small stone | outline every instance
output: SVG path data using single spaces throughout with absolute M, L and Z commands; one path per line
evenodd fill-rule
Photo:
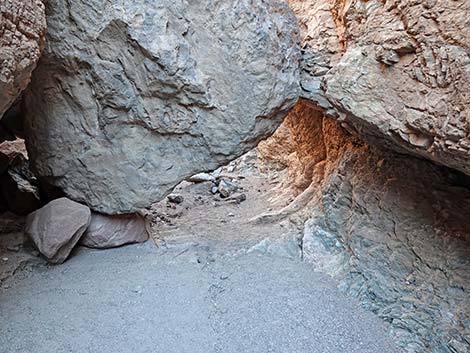
M 8 251 L 15 252 L 19 252 L 20 250 L 20 246 L 18 245 L 14 246 L 8 246 L 7 249 Z
M 10 259 L 8 257 L 4 257 L 1 259 L 5 262 L 6 262 Z
M 172 203 L 179 204 L 183 203 L 184 199 L 183 196 L 179 195 L 168 195 L 167 200 Z
M 214 194 L 214 195 L 218 193 L 218 186 L 213 186 L 211 190 L 212 194 Z
M 238 190 L 238 186 L 234 183 L 230 181 L 223 179 L 219 182 L 218 190 L 221 196 L 221 197 L 225 198 L 229 197 L 232 193 L 237 191 Z
M 210 174 L 215 178 L 217 178 L 221 175 L 222 171 L 222 168 L 219 168 L 217 169 Z
M 132 288 L 132 292 L 139 294 L 143 293 L 142 292 L 142 288 L 140 285 L 138 286 L 133 289 Z
M 203 182 L 210 181 L 214 182 L 216 179 L 215 177 L 207 173 L 201 173 L 194 175 L 187 179 L 189 181 L 195 183 L 199 183 Z

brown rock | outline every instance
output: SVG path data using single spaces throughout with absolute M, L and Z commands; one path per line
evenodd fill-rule
M 301 80 L 303 90 L 302 96 L 311 100 L 348 125 L 348 129 L 376 145 L 392 147 L 400 151 L 418 155 L 470 174 L 470 127 L 468 118 L 470 114 L 470 60 L 468 54 L 470 43 L 470 1 L 427 1 L 397 0 L 384 2 L 379 0 L 364 1 L 354 0 L 348 2 L 334 0 L 310 1 L 290 0 L 290 4 L 299 18 L 304 37 Z
M 91 222 L 85 234 L 81 240 L 81 244 L 87 247 L 94 248 L 111 248 L 134 243 L 141 243 L 147 241 L 149 237 L 146 228 L 145 220 L 141 216 L 134 214 L 114 216 L 109 216 L 93 213 L 92 215 Z
M 91 217 L 91 213 L 88 207 L 65 198 L 61 198 L 52 201 L 40 209 L 29 215 L 26 220 L 25 232 L 31 239 L 42 255 L 46 257 L 49 262 L 54 263 L 63 263 L 68 257 L 73 248 L 78 242 L 90 223 Z
M 44 45 L 46 26 L 46 22 L 44 5 L 42 0 L 2 0 L 0 3 L 0 118 L 29 83 L 32 72 L 35 68 Z

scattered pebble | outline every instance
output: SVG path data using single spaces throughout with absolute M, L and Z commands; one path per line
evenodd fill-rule
M 168 201 L 175 204 L 179 204 L 183 203 L 184 199 L 183 196 L 179 195 L 175 195 L 171 194 L 172 195 L 168 195 L 167 200 L 168 198 Z
M 215 181 L 216 178 L 213 176 L 207 173 L 199 173 L 187 179 L 187 180 L 191 182 L 198 183 L 209 181 Z
M 139 294 L 143 293 L 142 292 L 142 288 L 140 285 L 138 286 L 133 289 L 132 288 L 132 292 Z
M 8 251 L 15 252 L 19 252 L 20 250 L 20 246 L 18 245 L 14 246 L 8 246 L 7 249 Z
M 232 193 L 237 191 L 238 190 L 238 186 L 234 182 L 222 179 L 221 181 L 220 179 L 218 190 L 221 196 L 221 197 L 225 198 L 229 197 Z

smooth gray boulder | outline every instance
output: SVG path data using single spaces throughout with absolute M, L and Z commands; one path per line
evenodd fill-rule
M 25 96 L 26 108 L 26 136 L 34 171 L 42 180 L 59 187 L 72 199 L 86 204 L 96 211 L 107 214 L 133 213 L 163 198 L 181 181 L 198 172 L 213 170 L 246 152 L 274 131 L 297 100 L 299 93 L 299 69 L 298 26 L 295 16 L 282 0 L 202 1 L 163 0 L 158 2 L 121 0 L 81 0 L 70 2 L 51 0 L 46 5 L 49 26 L 46 49 Z
M 5 112 L 14 102 L 30 81 L 31 75 L 39 59 L 44 43 L 46 28 L 46 21 L 43 0 L 2 0 L 0 3 L 0 120 Z M 0 141 L 3 136 L 0 130 Z
M 61 263 L 65 261 L 86 230 L 90 223 L 91 217 L 91 210 L 86 206 L 65 198 L 61 198 L 52 201 L 45 206 L 29 215 L 26 220 L 25 232 L 31 239 L 41 254 L 51 263 Z
M 149 237 L 146 227 L 145 220 L 140 215 L 136 214 L 112 216 L 102 215 L 97 213 L 93 213 L 89 227 L 80 241 L 81 244 L 87 247 L 104 249 L 117 247 L 128 244 L 139 243 L 147 241 Z

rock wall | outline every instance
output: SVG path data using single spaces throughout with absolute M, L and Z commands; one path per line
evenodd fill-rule
M 341 121 L 346 128 L 376 145 L 387 145 L 399 151 L 421 156 L 469 174 L 470 170 L 470 94 L 467 88 L 470 84 L 470 2 L 463 0 L 452 1 L 374 0 L 369 1 L 351 0 L 347 1 L 339 0 L 308 1 L 288 0 L 301 22 L 303 41 L 303 53 L 301 79 L 303 97 L 310 99 Z
M 303 237 L 303 257 L 318 270 L 329 274 L 339 281 L 342 290 L 360 299 L 363 305 L 391 324 L 396 341 L 408 352 L 421 353 L 467 352 L 470 329 L 468 318 L 470 314 L 470 222 L 466 211 L 470 204 L 470 178 L 462 174 L 413 157 L 370 146 L 344 130 L 335 119 L 322 116 L 310 102 L 302 100 L 287 119 L 284 128 L 290 132 L 290 139 L 300 142 L 292 145 L 297 162 L 289 166 L 293 184 L 299 174 L 310 175 L 310 201 L 297 215 L 306 222 Z M 296 128 L 305 125 L 317 127 L 313 129 Z M 265 143 L 274 145 L 276 140 L 270 139 Z M 259 149 L 260 154 L 266 153 L 266 149 Z
M 47 46 L 25 98 L 27 144 L 35 173 L 43 181 L 61 188 L 71 198 L 103 213 L 114 214 L 133 212 L 163 198 L 180 181 L 200 171 L 213 170 L 251 149 L 262 139 L 272 134 L 295 103 L 299 95 L 298 46 L 298 26 L 294 14 L 282 0 L 260 1 L 163 1 L 156 4 L 149 2 L 86 0 L 67 2 L 51 0 L 47 2 L 48 25 Z
M 31 74 L 36 66 L 43 48 L 46 29 L 46 21 L 44 9 L 44 5 L 42 0 L 2 0 L 0 3 L 0 119 L 5 112 L 13 103 L 30 82 Z M 2 142 L 2 132 L 0 128 L 0 142 Z

